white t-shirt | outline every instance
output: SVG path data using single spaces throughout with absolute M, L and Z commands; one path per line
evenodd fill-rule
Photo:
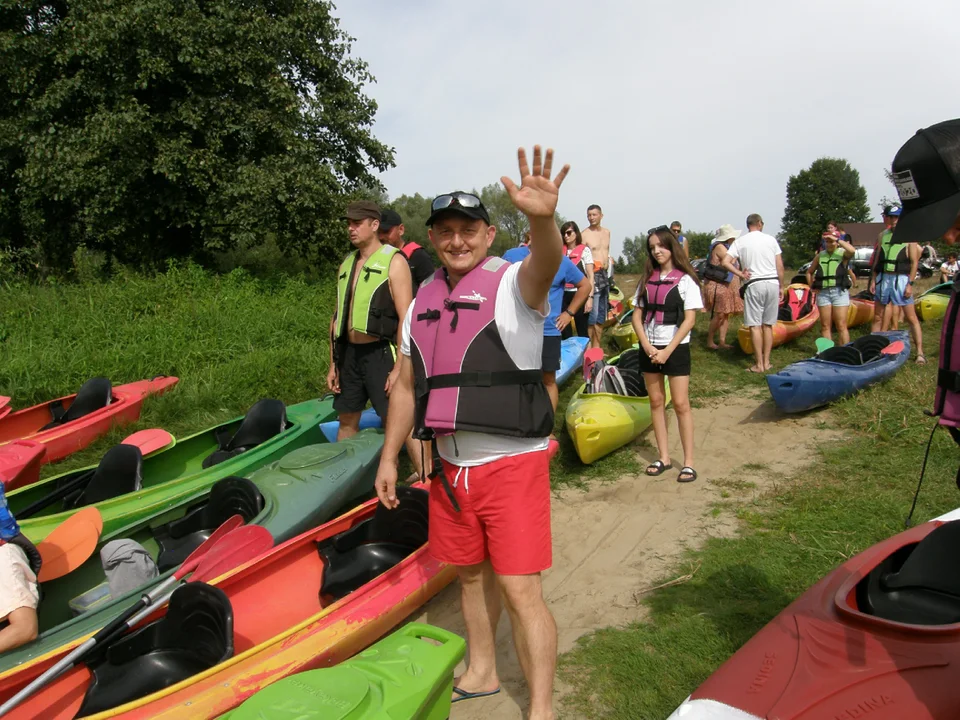
M 759 231 L 752 231 L 733 241 L 727 251 L 733 259 L 739 259 L 741 269 L 751 272 L 751 280 L 763 279 L 779 282 L 779 275 L 776 264 L 776 256 L 781 255 L 781 249 L 776 239 L 772 236 Z
M 957 262 L 952 263 L 944 262 L 941 266 L 941 271 L 945 272 L 949 276 L 953 276 L 958 272 L 958 268 L 960 268 L 960 264 L 956 263 Z
M 545 302 L 542 311 L 531 309 L 522 298 L 518 283 L 518 274 L 521 264 L 517 263 L 506 270 L 497 292 L 495 308 L 495 321 L 506 350 L 519 369 L 542 369 L 543 320 L 549 315 L 549 304 Z M 467 431 L 458 431 L 451 435 L 437 436 L 437 449 L 443 459 L 458 466 L 471 467 L 486 464 L 507 457 L 547 449 L 549 438 L 522 438 Z M 411 318 L 416 314 L 414 298 L 405 316 L 402 332 L 400 352 L 410 357 Z
M 680 280 L 677 287 L 683 301 L 684 311 L 691 310 L 698 310 L 704 307 L 699 287 L 689 275 L 684 274 Z M 644 325 L 644 330 L 650 343 L 656 346 L 664 346 L 669 344 L 673 339 L 678 329 L 678 325 L 657 325 L 653 316 Z M 638 308 L 643 308 L 645 304 L 645 298 L 638 298 L 636 304 Z M 690 332 L 682 339 L 680 344 L 690 343 Z M 665 275 L 661 272 L 661 278 Z
M 10 543 L 0 546 L 0 600 L 0 620 L 6 619 L 9 614 L 15 610 L 24 607 L 36 609 L 39 601 L 39 595 L 37 579 L 30 566 L 27 556 L 20 546 Z

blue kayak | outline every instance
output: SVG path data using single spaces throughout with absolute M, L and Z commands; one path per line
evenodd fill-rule
M 559 369 L 556 374 L 556 382 L 558 386 L 563 384 L 566 380 L 570 378 L 575 371 L 582 366 L 583 356 L 589 343 L 589 339 L 585 337 L 571 337 L 562 341 L 561 346 L 561 364 Z
M 367 408 L 361 415 L 359 430 L 370 428 L 382 428 L 382 419 L 378 416 L 373 408 Z M 340 423 L 336 420 L 320 423 L 320 428 L 328 442 L 332 443 L 336 442 Z
M 779 372 L 766 377 L 770 391 L 778 408 L 785 412 L 800 412 L 827 404 L 837 399 L 853 394 L 870 385 L 888 378 L 900 368 L 910 356 L 911 348 L 908 331 L 893 331 L 866 335 L 846 345 L 832 347 L 809 359 L 789 365 Z M 888 355 L 880 353 L 885 347 L 896 341 L 902 341 L 904 346 L 899 353 Z

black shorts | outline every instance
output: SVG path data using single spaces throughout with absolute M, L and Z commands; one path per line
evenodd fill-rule
M 578 337 L 588 337 L 588 315 L 582 307 L 573 317 L 573 321 L 562 331 L 561 339 L 566 339 L 574 336 L 574 331 Z M 563 296 L 561 311 L 566 311 L 576 292 L 575 290 L 565 290 Z
M 662 365 L 656 365 L 651 362 L 649 357 L 641 351 L 639 357 L 640 373 L 661 374 L 668 376 L 689 376 L 691 372 L 691 356 L 689 343 L 679 344 L 671 354 L 666 363 Z M 653 346 L 662 350 L 666 345 L 661 346 Z
M 555 372 L 559 370 L 561 359 L 561 336 L 544 336 L 542 350 L 542 366 L 541 368 L 543 372 Z
M 333 407 L 339 413 L 348 413 L 361 412 L 366 406 L 368 399 L 382 420 L 386 422 L 388 402 L 385 390 L 386 381 L 395 364 L 394 350 L 391 343 L 384 341 L 365 344 L 345 344 L 340 347 L 340 355 L 338 364 L 340 392 L 335 398 Z

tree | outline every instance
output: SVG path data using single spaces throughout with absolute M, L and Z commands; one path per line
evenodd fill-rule
M 687 239 L 688 251 L 688 256 L 691 260 L 697 258 L 702 258 L 706 257 L 707 251 L 715 237 L 715 233 L 711 232 L 685 231 L 684 234 Z
M 47 263 L 65 268 L 78 245 L 107 252 L 126 262 L 147 265 L 172 257 L 204 257 L 205 253 L 254 245 L 272 237 L 283 252 L 310 254 L 336 262 L 344 237 L 339 218 L 347 197 L 380 185 L 370 168 L 382 171 L 393 164 L 393 151 L 375 139 L 371 129 L 377 105 L 361 91 L 372 80 L 363 61 L 350 56 L 351 38 L 340 29 L 328 3 L 317 0 L 204 0 L 13 0 L 0 6 L 0 178 L 0 249 L 39 248 Z
M 810 167 L 789 178 L 786 190 L 787 202 L 781 225 L 782 229 L 780 237 L 784 244 L 784 262 L 789 266 L 795 266 L 810 259 L 818 246 L 820 237 L 828 222 L 870 222 L 871 214 L 867 201 L 867 193 L 860 181 L 859 173 L 844 159 L 823 157 L 814 161 Z
M 623 272 L 628 273 L 642 273 L 645 266 L 646 260 L 646 236 L 634 236 L 633 238 L 625 237 L 623 243 L 623 249 L 621 257 L 623 258 Z M 615 264 L 615 272 L 621 271 Z

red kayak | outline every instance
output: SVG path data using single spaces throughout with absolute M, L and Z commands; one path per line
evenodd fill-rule
M 113 387 L 107 378 L 94 378 L 86 382 L 76 394 L 12 413 L 0 418 L 0 447 L 18 439 L 28 439 L 43 444 L 46 450 L 42 463 L 54 462 L 86 447 L 113 427 L 132 423 L 139 418 L 144 397 L 162 393 L 178 382 L 178 377 L 160 377 Z
M 40 467 L 43 465 L 46 452 L 45 446 L 41 443 L 31 440 L 15 440 L 0 447 L 0 483 L 7 492 L 23 487 L 39 480 Z
M 669 720 L 947 720 L 960 717 L 960 575 L 955 568 L 960 548 L 960 509 L 883 541 L 844 563 L 784 610 L 725 663 L 671 715 Z
M 0 396 L 0 418 L 1 418 L 8 414 L 11 409 L 9 405 L 10 398 L 5 396 Z

